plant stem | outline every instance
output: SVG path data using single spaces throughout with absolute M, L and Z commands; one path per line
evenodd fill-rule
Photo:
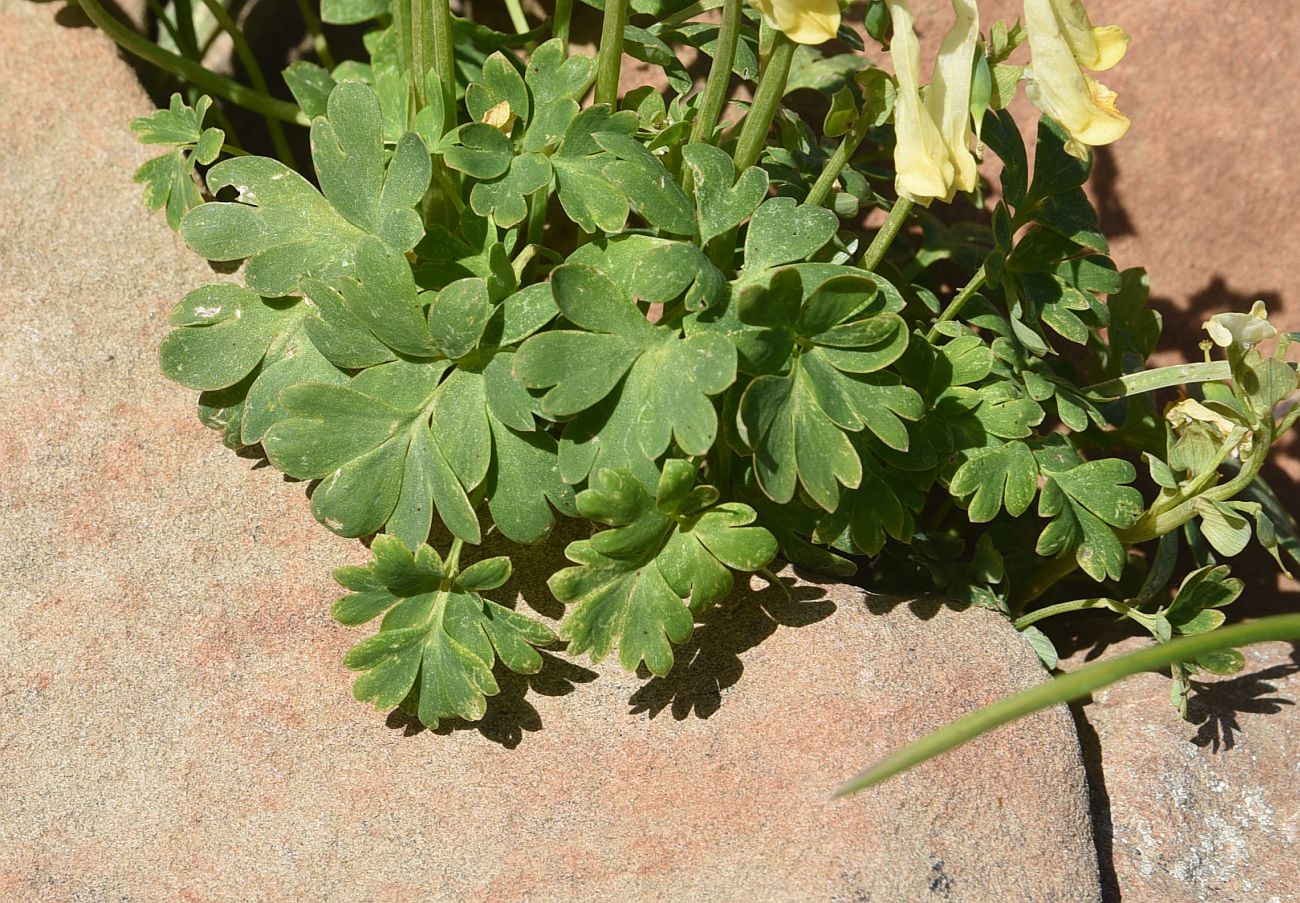
M 569 47 L 570 33 L 570 25 L 572 14 L 573 0 L 556 0 L 554 12 L 552 18 L 552 36 L 560 40 L 563 45 L 567 56 Z
M 1041 620 L 1058 615 L 1077 611 L 1100 608 L 1116 611 L 1117 600 L 1106 598 L 1091 598 L 1061 603 L 1043 608 L 1027 614 L 1015 620 L 1013 624 L 1016 630 L 1022 630 Z
M 841 797 L 869 787 L 1000 726 L 1045 708 L 1080 699 L 1099 689 L 1129 676 L 1197 658 L 1218 651 L 1266 641 L 1287 641 L 1300 639 L 1300 614 L 1285 614 L 1234 625 L 1199 635 L 1179 638 L 1115 658 L 1093 663 L 1022 692 L 998 701 L 926 735 L 871 767 L 837 789 L 833 796 Z
M 230 36 L 235 52 L 244 66 L 255 90 L 269 95 L 268 83 L 246 36 L 219 0 L 203 0 L 219 26 Z M 282 125 L 278 120 L 268 116 L 264 116 L 270 138 L 281 161 L 292 168 L 297 168 Z
M 1133 526 L 1115 531 L 1122 546 L 1128 547 L 1162 537 L 1178 529 L 1196 516 L 1198 502 L 1202 497 L 1212 502 L 1229 500 L 1253 481 L 1266 461 L 1274 436 L 1257 436 L 1255 446 L 1249 459 L 1242 462 L 1242 466 L 1232 479 L 1222 485 L 1203 488 L 1218 473 L 1217 469 L 1244 437 L 1244 432 L 1235 429 L 1220 447 L 1214 460 L 1197 481 L 1189 486 L 1193 494 L 1184 491 L 1170 498 L 1159 509 L 1154 505 Z M 1068 553 L 1053 560 L 1039 570 L 1022 590 L 1016 593 L 1012 601 L 1013 610 L 1021 610 L 1078 568 L 1077 558 Z
M 940 324 L 955 319 L 965 305 L 983 286 L 986 280 L 986 271 L 982 265 L 972 277 L 970 281 L 963 287 L 942 312 L 926 335 L 927 341 L 931 343 L 935 342 L 939 335 Z
M 310 121 L 295 104 L 280 100 L 211 71 L 196 62 L 162 49 L 109 15 L 98 0 L 78 0 L 87 17 L 122 49 L 152 64 L 192 83 L 199 89 L 231 101 L 263 115 L 305 126 L 310 125 Z
M 726 0 L 710 72 L 703 92 L 700 106 L 691 133 L 690 142 L 709 142 L 718 122 L 728 94 L 740 30 L 742 0 Z
M 446 127 L 449 131 L 457 126 L 459 117 L 456 99 L 456 70 L 455 66 L 453 20 L 449 5 L 449 0 L 434 0 L 431 4 L 434 53 L 433 58 L 434 68 L 438 74 L 443 94 Z M 428 5 L 420 0 L 413 0 L 417 7 Z
M 900 197 L 895 202 L 885 222 L 872 241 L 859 265 L 863 269 L 874 272 L 903 226 L 914 205 L 913 201 L 907 198 Z
M 817 205 L 824 205 L 836 181 L 853 155 L 864 140 L 871 126 L 871 122 L 864 114 L 843 138 L 810 190 L 805 203 Z
M 597 72 L 594 101 L 598 104 L 607 104 L 614 108 L 617 102 L 623 50 L 623 40 L 629 12 L 629 0 L 606 0 L 603 27 L 597 62 Z
M 529 31 L 529 27 L 519 0 L 505 0 L 505 4 L 513 26 L 517 34 L 524 34 Z
M 777 31 L 773 51 L 759 80 L 752 104 L 743 122 L 733 157 L 738 172 L 756 164 L 761 156 L 772 123 L 783 98 L 796 45 L 783 34 Z
M 300 14 L 309 33 L 313 39 L 313 48 L 324 67 L 332 70 L 336 64 L 320 21 L 308 0 L 296 0 Z

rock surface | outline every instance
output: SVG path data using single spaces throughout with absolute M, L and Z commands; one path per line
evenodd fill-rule
M 1125 901 L 1171 903 L 1187 901 L 1247 901 L 1281 903 L 1297 899 L 1300 875 L 1294 852 L 1300 842 L 1300 718 L 1300 646 L 1272 642 L 1243 650 L 1248 664 L 1238 676 L 1197 684 L 1187 723 L 1177 718 L 1168 703 L 1169 681 L 1164 675 L 1144 674 L 1099 692 L 1081 711 L 1087 723 L 1080 726 L 1086 754 L 1093 766 L 1095 813 L 1103 873 Z M 1129 640 L 1109 647 L 1107 656 L 1145 645 L 1146 640 Z
M 331 567 L 365 558 L 360 545 L 333 537 L 312 521 L 302 488 L 228 452 L 193 419 L 191 394 L 162 380 L 154 360 L 170 306 L 188 289 L 216 277 L 143 208 L 129 174 L 146 156 L 124 127 L 149 104 L 108 43 L 91 29 L 58 26 L 55 5 L 0 0 L 0 484 L 4 487 L 0 537 L 0 757 L 0 898 L 7 900 L 822 899 L 1099 900 L 1099 885 L 1081 760 L 1069 714 L 1059 709 L 1016 724 L 870 793 L 839 803 L 828 799 L 838 781 L 901 743 L 972 708 L 1043 678 L 1033 655 L 999 618 L 987 613 L 865 599 L 856 590 L 795 585 L 791 602 L 773 588 L 744 595 L 735 614 L 702 627 L 672 679 L 651 681 L 553 658 L 535 679 L 508 678 L 486 722 L 431 734 L 352 702 L 340 656 L 361 634 L 330 623 Z M 557 612 L 540 584 L 556 556 L 555 544 L 518 558 L 521 596 L 548 616 Z

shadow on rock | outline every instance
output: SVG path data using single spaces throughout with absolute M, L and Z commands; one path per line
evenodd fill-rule
M 564 696 L 574 691 L 578 685 L 596 680 L 597 673 L 542 650 L 543 666 L 537 674 L 521 675 L 499 666 L 493 672 L 501 691 L 495 696 L 489 697 L 486 714 L 479 722 L 467 722 L 460 719 L 447 719 L 430 732 L 440 736 L 448 736 L 459 731 L 476 731 L 484 738 L 507 749 L 514 749 L 520 744 L 525 734 L 539 732 L 543 726 L 539 712 L 526 698 L 529 693 L 553 697 Z M 398 708 L 389 714 L 385 724 L 391 729 L 400 730 L 408 737 L 429 731 L 416 717 Z
M 1278 714 L 1286 706 L 1294 706 L 1296 701 L 1280 695 L 1276 685 L 1270 683 L 1300 672 L 1300 646 L 1296 646 L 1292 656 L 1293 663 L 1270 667 L 1253 673 L 1211 683 L 1193 682 L 1195 692 L 1189 701 L 1187 721 L 1200 726 L 1192 742 L 1215 753 L 1230 750 L 1235 746 L 1237 734 L 1243 731 L 1237 716 L 1241 714 Z
M 918 596 L 882 594 L 864 590 L 864 599 L 867 609 L 874 615 L 886 615 L 902 605 L 906 605 L 913 615 L 923 621 L 932 620 L 943 607 L 958 612 L 969 609 L 970 603 L 950 599 L 937 595 L 929 594 Z
M 778 578 L 779 582 L 769 584 L 760 590 L 742 593 L 735 607 L 717 608 L 707 614 L 697 626 L 690 640 L 675 649 L 676 665 L 667 677 L 653 677 L 630 697 L 631 714 L 648 713 L 652 719 L 671 707 L 672 717 L 682 721 L 692 715 L 706 720 L 719 710 L 724 693 L 739 681 L 744 671 L 741 655 L 774 634 L 779 627 L 802 627 L 824 619 L 835 611 L 836 605 L 825 597 L 825 590 L 817 586 L 801 585 L 791 578 Z

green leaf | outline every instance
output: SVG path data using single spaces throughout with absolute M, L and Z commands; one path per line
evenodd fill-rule
M 1246 663 L 1245 658 L 1240 652 L 1234 649 L 1216 651 L 1202 655 L 1194 659 L 1195 664 L 1207 671 L 1218 676 L 1230 676 L 1239 672 L 1244 669 Z
M 723 392 L 735 379 L 736 358 L 734 346 L 719 337 L 701 335 L 683 338 L 678 331 L 650 325 L 617 283 L 600 271 L 584 264 L 565 264 L 551 273 L 553 290 L 560 309 L 569 320 L 586 331 L 556 330 L 533 336 L 522 345 L 514 360 L 514 374 L 527 388 L 550 389 L 542 398 L 542 410 L 552 417 L 564 417 L 588 410 L 607 397 L 632 369 L 654 374 L 654 380 L 638 381 L 646 391 L 622 393 L 619 403 L 633 419 L 639 448 L 648 460 L 663 454 L 672 439 L 689 454 L 704 454 L 712 445 L 718 422 L 709 396 Z
M 684 236 L 694 235 L 696 230 L 695 212 L 684 192 L 661 162 L 636 139 L 617 132 L 600 132 L 592 136 L 599 146 L 614 157 L 613 161 L 605 163 L 601 170 L 605 180 L 622 192 L 647 222 L 663 231 Z
M 430 307 L 428 318 L 429 329 L 443 355 L 453 360 L 465 356 L 477 346 L 495 311 L 489 300 L 486 280 L 476 277 L 458 280 L 444 287 L 437 295 Z M 508 340 L 502 344 L 512 344 Z
M 499 228 L 508 229 L 522 222 L 527 215 L 527 197 L 550 184 L 552 169 L 548 158 L 542 154 L 531 153 L 513 157 L 505 174 L 491 181 L 479 181 L 473 187 L 470 194 L 470 207 L 481 216 L 490 217 Z
M 768 178 L 765 171 L 757 167 L 749 167 L 737 178 L 731 157 L 721 149 L 708 144 L 691 144 L 682 148 L 683 161 L 694 182 L 699 236 L 701 242 L 705 243 L 738 227 L 753 214 L 765 198 L 768 188 Z
M 951 481 L 950 489 L 954 496 L 965 499 L 969 495 L 968 514 L 972 523 L 986 523 L 992 521 L 1003 507 L 1015 518 L 1027 510 L 1037 491 L 1038 468 L 1032 452 L 1023 442 L 1012 441 L 977 453 L 958 468 Z
M 416 357 L 433 357 L 439 350 L 428 327 L 411 270 L 404 254 L 376 238 L 367 236 L 357 246 L 355 265 L 350 275 L 340 276 L 335 281 L 347 308 L 356 322 L 365 327 L 375 339 L 396 352 Z
M 294 60 L 282 73 L 286 84 L 305 114 L 312 119 L 327 114 L 328 97 L 337 83 L 333 76 L 323 67 L 306 60 Z
M 254 370 L 266 355 L 268 347 L 302 317 L 303 307 L 293 299 L 268 301 L 254 292 L 232 283 L 222 283 L 202 287 L 189 293 L 171 312 L 171 323 L 179 327 L 164 340 L 160 350 L 160 362 L 165 375 L 188 388 L 204 390 L 219 389 L 234 385 Z
M 762 270 L 807 259 L 819 250 L 833 237 L 838 226 L 838 219 L 833 212 L 818 206 L 798 205 L 794 198 L 780 197 L 765 200 L 754 213 L 746 234 L 744 275 L 751 279 Z
M 451 142 L 443 151 L 443 159 L 449 167 L 478 180 L 496 179 L 508 171 L 513 157 L 513 149 L 509 140 L 498 128 L 482 123 L 470 123 L 460 127 L 448 137 Z
M 573 488 L 560 477 L 557 442 L 548 433 L 519 431 L 503 423 L 489 411 L 488 417 L 493 439 L 493 463 L 486 482 L 488 507 L 496 526 L 506 538 L 519 543 L 535 543 L 548 533 L 554 522 L 553 509 L 569 517 L 577 516 Z
M 378 633 L 354 646 L 345 656 L 344 665 L 361 673 L 353 687 L 354 696 L 384 711 L 401 705 L 413 709 L 423 724 L 434 729 L 445 718 L 481 719 L 486 712 L 487 698 L 500 692 L 491 670 L 497 660 L 515 673 L 537 673 L 543 661 L 534 647 L 550 645 L 556 638 L 548 628 L 479 594 L 499 586 L 509 577 L 509 559 L 490 559 L 473 564 L 458 574 L 448 574 L 434 550 L 423 544 L 414 555 L 398 539 L 380 535 L 371 546 L 375 559 L 367 568 L 346 568 L 336 572 L 336 579 L 351 592 L 334 604 L 334 616 L 344 624 L 361 624 L 386 612 Z
M 604 174 L 603 166 L 615 159 L 594 140 L 597 133 L 615 132 L 628 136 L 636 133 L 637 117 L 629 112 L 611 113 L 607 106 L 600 105 L 583 110 L 569 123 L 559 150 L 550 158 L 556 174 L 557 194 L 566 214 L 586 232 L 618 232 L 624 227 L 630 210 L 627 198 Z
M 1144 510 L 1140 492 L 1124 484 L 1135 480 L 1136 471 L 1128 462 L 1117 459 L 1104 459 L 1084 463 L 1068 469 L 1056 470 L 1043 466 L 1044 483 L 1040 494 L 1039 515 L 1054 518 L 1039 536 L 1037 551 L 1040 555 L 1053 555 L 1072 550 L 1080 567 L 1095 580 L 1119 579 L 1126 562 L 1124 549 L 1113 529 L 1131 527 Z
M 336 25 L 347 25 L 354 24 L 385 15 L 390 12 L 390 0 L 321 0 L 321 17 L 324 22 Z
M 190 211 L 181 222 L 181 234 L 191 249 L 213 261 L 249 258 L 243 273 L 249 287 L 267 296 L 286 295 L 298 290 L 300 280 L 309 276 L 333 277 L 351 271 L 361 240 L 371 234 L 401 253 L 413 248 L 424 232 L 416 207 L 426 190 L 431 174 L 430 156 L 416 133 L 404 134 L 386 165 L 379 104 L 371 87 L 359 82 L 342 82 L 329 94 L 328 117 L 318 117 L 311 126 L 313 159 L 324 196 L 308 181 L 280 162 L 264 157 L 240 157 L 217 164 L 208 174 L 208 185 L 214 192 L 231 186 L 239 191 L 238 202 L 208 202 Z
M 790 502 L 799 483 L 824 510 L 833 511 L 839 503 L 839 485 L 855 489 L 863 479 L 861 463 L 847 435 L 820 407 L 812 382 L 801 367 L 796 367 L 788 377 L 760 376 L 748 385 L 741 399 L 739 416 L 744 441 L 754 449 L 754 469 L 759 485 L 768 497 L 779 503 Z
M 656 675 L 666 675 L 673 665 L 672 643 L 682 643 L 692 634 L 694 618 L 726 598 L 735 582 L 730 570 L 752 571 L 764 567 L 776 553 L 775 539 L 761 527 L 750 526 L 757 516 L 752 508 L 734 502 L 687 514 L 662 511 L 638 478 L 624 471 L 600 470 L 577 500 L 580 513 L 611 528 L 569 545 L 565 555 L 576 565 L 557 572 L 548 583 L 557 600 L 573 606 L 561 626 L 560 637 L 568 641 L 569 654 L 589 653 L 598 662 L 617 648 L 621 664 L 631 672 L 642 662 Z M 691 494 L 672 486 L 694 471 L 686 462 L 672 461 L 665 468 L 660 495 L 669 498 L 690 498 Z
M 451 531 L 470 543 L 480 541 L 479 524 L 467 496 L 467 490 L 442 447 L 430 430 L 430 414 L 439 398 L 436 391 L 448 363 L 414 364 L 399 361 L 366 370 L 345 386 L 306 384 L 289 387 L 280 397 L 288 416 L 271 427 L 262 442 L 272 464 L 292 477 L 323 480 L 312 495 L 313 514 L 332 531 L 347 536 L 365 536 L 386 526 L 410 547 L 427 540 L 434 509 Z M 477 450 L 486 463 L 491 447 Z M 463 430 L 453 435 L 464 441 Z
M 1196 510 L 1200 517 L 1201 533 L 1215 550 L 1225 557 L 1233 557 L 1241 553 L 1249 543 L 1251 532 L 1249 522 L 1236 511 L 1226 505 L 1203 498 L 1198 498 L 1195 505 Z
M 568 262 L 589 264 L 605 273 L 637 301 L 669 305 L 685 295 L 683 301 L 687 311 L 695 311 L 719 303 L 726 295 L 726 278 L 695 243 L 637 234 L 632 234 L 586 244 L 571 255 Z
M 501 103 L 506 102 L 511 113 L 525 123 L 531 118 L 531 105 L 528 91 L 522 76 L 506 57 L 499 51 L 487 57 L 482 66 L 480 79 L 469 84 L 465 90 L 465 102 L 472 119 L 477 122 L 482 122 L 486 113 Z
M 1049 637 L 1038 628 L 1032 625 L 1022 630 L 1021 634 L 1039 657 L 1045 667 L 1051 670 L 1056 668 L 1059 660 L 1057 650 Z

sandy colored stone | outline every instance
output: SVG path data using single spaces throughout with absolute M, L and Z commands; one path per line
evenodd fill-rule
M 170 306 L 188 289 L 217 277 L 141 206 L 129 173 L 146 157 L 124 126 L 149 106 L 129 72 L 97 33 L 55 25 L 55 6 L 0 0 L 0 487 L 0 577 L 6 589 L 0 624 L 0 900 L 827 900 L 904 899 L 1086 901 L 1100 898 L 1083 771 L 1069 714 L 1054 710 L 986 738 L 863 797 L 832 803 L 829 791 L 854 771 L 923 731 L 1044 676 L 1031 653 L 996 615 L 870 600 L 847 588 L 795 586 L 791 602 L 774 589 L 744 595 L 735 614 L 702 627 L 674 677 L 656 682 L 552 656 L 536 678 L 507 677 L 487 721 L 429 733 L 354 703 L 340 656 L 365 633 L 332 624 L 330 567 L 365 560 L 361 545 L 333 537 L 313 522 L 302 487 L 227 451 L 192 416 L 193 395 L 159 376 L 155 358 Z M 517 556 L 521 595 L 547 617 L 559 613 L 540 582 L 556 565 L 557 543 Z
M 1197 682 L 1187 721 L 1180 720 L 1168 704 L 1169 678 L 1158 674 L 1142 674 L 1098 693 L 1082 708 L 1085 751 L 1094 766 L 1095 813 L 1103 873 L 1125 901 L 1157 903 L 1240 901 L 1283 903 L 1297 899 L 1300 875 L 1294 852 L 1300 842 L 1300 719 L 1300 646 L 1272 642 L 1243 650 L 1248 664 L 1238 676 Z M 1146 640 L 1128 640 L 1109 648 L 1106 656 L 1145 646 Z

